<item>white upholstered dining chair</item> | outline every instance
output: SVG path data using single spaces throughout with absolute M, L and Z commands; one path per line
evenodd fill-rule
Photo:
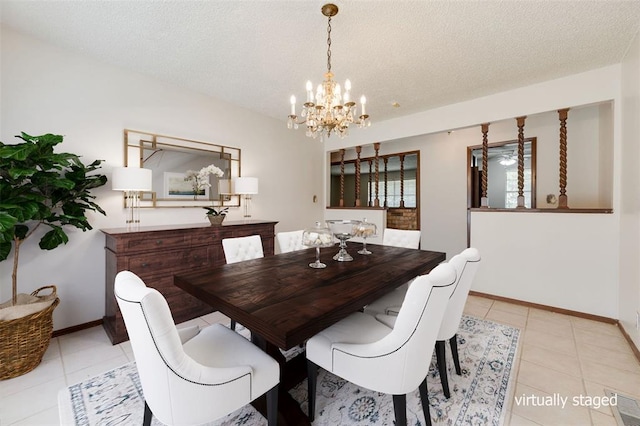
M 446 354 L 445 341 L 449 341 L 456 374 L 461 376 L 461 368 L 457 346 L 457 334 L 466 301 L 477 270 L 480 264 L 481 258 L 478 250 L 474 248 L 467 248 L 457 255 L 451 258 L 449 262 L 456 270 L 457 278 L 453 292 L 449 300 L 438 334 L 435 346 L 437 363 L 442 386 L 445 397 L 450 397 L 446 364 Z M 374 316 L 385 325 L 393 327 L 402 304 L 405 299 L 405 291 L 396 290 L 391 292 L 365 307 L 364 312 Z
M 403 230 L 391 228 L 386 228 L 383 233 L 382 245 L 401 247 L 406 248 L 418 249 L 420 244 L 421 232 L 420 230 Z
M 243 337 L 220 324 L 215 324 L 200 330 L 197 326 L 177 331 L 167 301 L 157 290 L 147 287 L 141 279 L 130 271 L 121 271 L 115 278 L 115 295 L 130 339 L 145 400 L 144 425 L 150 425 L 153 413 L 160 422 L 169 425 L 197 425 L 220 418 L 244 406 L 263 394 L 267 394 L 268 425 L 277 425 L 277 402 L 280 364 Z
M 230 238 L 222 239 L 222 245 L 227 265 L 228 264 L 264 257 L 263 247 L 260 235 L 250 235 L 252 236 Z M 236 330 L 236 320 L 230 320 L 230 327 L 232 330 Z
M 329 327 L 307 341 L 306 349 L 308 372 L 309 420 L 314 420 L 317 374 L 318 366 L 359 386 L 375 391 L 393 395 L 396 425 L 406 426 L 406 394 L 419 389 L 426 423 L 431 425 L 426 380 L 430 364 L 424 360 L 424 348 L 433 347 L 447 302 L 451 294 L 456 278 L 455 268 L 448 264 L 440 264 L 427 275 L 417 277 L 407 292 L 406 303 L 403 304 L 393 328 L 388 327 L 369 315 L 357 312 Z
M 260 235 L 251 235 L 251 236 L 231 238 L 222 239 L 223 250 L 225 255 L 226 263 L 229 264 L 252 259 L 264 257 L 263 247 Z
M 281 253 L 286 253 L 294 251 L 300 250 L 308 248 L 302 244 L 303 234 L 304 230 L 297 230 L 295 231 L 288 231 L 280 232 L 276 233 L 276 239 Z
M 383 245 L 414 249 L 418 249 L 420 245 L 421 231 L 419 230 L 406 230 L 390 228 L 386 228 L 383 232 L 383 238 L 382 243 Z M 402 291 L 403 297 L 408 287 L 409 283 L 406 283 L 397 288 L 398 291 Z

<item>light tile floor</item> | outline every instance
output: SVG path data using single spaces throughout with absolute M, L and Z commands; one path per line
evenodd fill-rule
M 505 424 L 516 426 L 539 425 L 617 425 L 609 406 L 600 404 L 606 388 L 640 399 L 640 364 L 619 330 L 616 326 L 470 295 L 465 310 L 467 314 L 519 327 L 522 331 L 515 371 L 514 394 L 509 404 Z M 133 360 L 133 356 L 128 342 L 112 346 L 101 326 L 54 338 L 41 364 L 34 371 L 13 379 L 0 381 L 0 426 L 34 426 L 58 424 L 57 392 L 62 388 Z M 228 322 L 227 318 L 217 312 L 179 325 L 198 324 L 204 326 L 218 322 Z M 560 398 L 567 398 L 564 408 Z

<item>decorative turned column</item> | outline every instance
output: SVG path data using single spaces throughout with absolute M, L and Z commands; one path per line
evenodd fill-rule
M 517 208 L 525 208 L 524 185 L 524 128 L 526 116 L 516 117 L 518 129 L 518 187 Z
M 367 202 L 367 206 L 370 207 L 372 206 L 372 191 L 373 187 L 372 174 L 372 161 L 373 160 L 369 159 L 367 160 L 369 168 L 368 177 L 368 189 Z
M 340 207 L 344 207 L 344 189 L 345 169 L 345 165 L 344 161 L 345 153 L 345 149 L 340 149 L 341 160 L 340 161 L 340 194 L 339 205 Z
M 405 207 L 404 202 L 404 160 L 405 156 L 404 154 L 400 154 L 399 156 L 400 160 L 400 202 L 400 208 L 404 208 Z
M 356 160 L 355 192 L 355 207 L 361 207 L 360 192 L 360 166 L 361 161 L 360 157 L 361 151 L 361 146 L 356 146 L 357 159 Z
M 383 205 L 386 209 L 388 206 L 388 157 L 384 157 L 383 159 L 384 163 L 384 201 Z
M 560 173 L 559 178 L 560 192 L 557 209 L 568 209 L 568 198 L 566 194 L 567 176 L 567 133 L 566 124 L 569 108 L 558 110 L 560 125 L 560 153 L 559 164 L 560 168 L 559 171 Z
M 489 123 L 485 123 L 481 125 L 483 138 L 482 141 L 482 165 L 481 188 L 481 208 L 488 208 L 489 206 L 488 198 L 487 194 L 488 182 L 488 133 Z
M 374 143 L 375 155 L 375 190 L 374 207 L 380 207 L 379 194 L 379 153 L 380 143 Z

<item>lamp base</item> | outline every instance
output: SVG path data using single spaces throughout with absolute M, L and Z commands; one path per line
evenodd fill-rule
M 128 207 L 127 218 L 125 222 L 129 229 L 136 228 L 140 226 L 140 199 L 138 191 L 126 191 L 126 198 Z
M 244 196 L 243 194 L 244 206 L 244 216 L 245 220 L 250 219 L 251 217 L 251 195 L 249 195 L 245 194 Z

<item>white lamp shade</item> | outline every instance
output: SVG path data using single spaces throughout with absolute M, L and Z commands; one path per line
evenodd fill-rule
M 234 179 L 234 194 L 258 194 L 258 178 L 252 177 L 238 177 Z
M 122 191 L 152 191 L 152 171 L 148 169 L 132 167 L 118 167 L 113 170 L 112 179 L 112 189 Z

